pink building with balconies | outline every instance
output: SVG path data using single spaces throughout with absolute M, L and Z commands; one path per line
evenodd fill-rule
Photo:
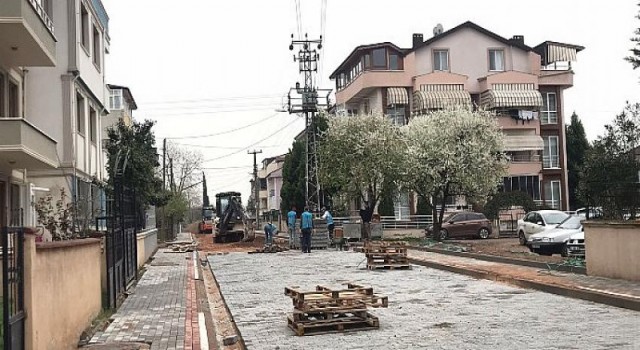
M 406 124 L 412 115 L 421 114 L 451 105 L 461 105 L 470 107 L 494 110 L 505 135 L 506 152 L 510 158 L 509 176 L 504 178 L 503 191 L 524 191 L 541 204 L 557 209 L 568 210 L 568 198 L 563 90 L 573 86 L 573 73 L 571 63 L 584 47 L 548 41 L 534 47 L 525 44 L 524 37 L 515 35 L 509 40 L 469 21 L 447 31 L 434 31 L 434 36 L 425 41 L 422 34 L 414 34 L 412 48 L 405 49 L 388 42 L 357 46 L 330 76 L 336 83 L 336 95 L 337 113 L 347 114 L 381 112 L 398 124 Z

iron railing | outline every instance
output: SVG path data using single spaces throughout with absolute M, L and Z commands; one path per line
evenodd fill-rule
M 559 159 L 559 155 L 551 155 L 549 156 L 543 156 L 543 168 L 559 168 L 560 166 Z

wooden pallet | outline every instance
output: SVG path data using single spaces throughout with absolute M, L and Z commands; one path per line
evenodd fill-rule
M 293 316 L 288 316 L 288 327 L 294 331 L 298 336 L 337 333 L 370 330 L 379 328 L 379 322 L 378 318 L 370 314 L 366 313 L 366 317 L 359 317 L 355 316 L 349 317 L 343 317 L 335 319 L 319 320 L 304 320 L 298 321 L 294 320 Z
M 253 251 L 249 251 L 248 254 L 265 253 L 275 253 L 287 251 L 290 249 L 283 247 L 275 245 L 271 245 L 273 246 L 266 246 L 262 248 L 258 248 Z
M 370 270 L 386 269 L 389 270 L 405 270 L 410 269 L 412 268 L 410 264 L 368 264 L 367 267 Z

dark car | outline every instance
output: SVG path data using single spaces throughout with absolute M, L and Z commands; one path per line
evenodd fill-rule
M 486 239 L 491 235 L 492 229 L 491 222 L 482 213 L 468 212 L 459 212 L 448 215 L 443 221 L 439 237 L 442 240 L 449 238 L 462 237 L 478 237 L 482 239 Z M 427 235 L 431 235 L 433 238 L 433 225 L 430 225 L 426 230 Z

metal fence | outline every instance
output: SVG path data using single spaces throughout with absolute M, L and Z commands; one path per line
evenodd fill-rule
M 432 216 L 430 215 L 411 215 L 405 220 L 398 220 L 393 216 L 381 216 L 380 219 L 383 229 L 424 229 L 433 223 Z M 342 227 L 343 223 L 356 222 L 360 222 L 361 218 L 358 216 L 352 216 L 348 217 L 334 217 L 334 223 L 336 227 Z
M 1 241 L 2 245 L 2 274 L 3 284 L 2 295 L 3 305 L 2 345 L 2 349 L 9 349 L 19 350 L 24 349 L 25 310 L 24 309 L 24 229 L 21 227 L 5 227 L 0 230 L 2 237 Z

